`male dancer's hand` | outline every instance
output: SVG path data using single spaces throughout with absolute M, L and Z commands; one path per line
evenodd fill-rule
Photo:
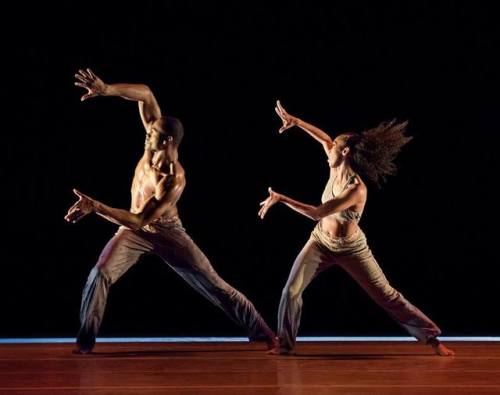
M 296 125 L 297 123 L 297 118 L 296 118 L 292 116 L 288 113 L 286 111 L 282 106 L 279 100 L 276 103 L 275 111 L 281 119 L 283 123 L 282 127 L 279 129 L 279 133 L 283 133 L 286 130 Z
M 93 203 L 93 199 L 85 195 L 79 191 L 73 188 L 73 192 L 78 196 L 78 200 L 68 211 L 65 217 L 64 217 L 66 221 L 73 223 L 77 222 L 85 216 L 90 213 L 94 211 Z
M 272 208 L 272 206 L 280 201 L 281 195 L 275 192 L 269 186 L 268 191 L 270 196 L 259 204 L 262 206 L 258 213 L 258 215 L 262 220 L 271 206 Z
M 78 73 L 74 75 L 77 80 L 74 85 L 81 87 L 87 90 L 87 93 L 81 97 L 81 101 L 98 96 L 102 96 L 106 94 L 107 86 L 102 80 L 93 73 L 91 69 L 87 68 L 86 70 L 80 69 Z

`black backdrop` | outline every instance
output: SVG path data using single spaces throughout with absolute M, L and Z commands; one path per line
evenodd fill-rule
M 133 5 L 84 2 L 57 6 L 20 4 L 4 15 L 12 24 L 4 36 L 9 72 L 4 75 L 8 103 L 4 108 L 3 148 L 7 158 L 3 187 L 4 217 L 1 300 L 2 322 L 0 336 L 72 336 L 77 331 L 80 296 L 84 282 L 102 247 L 115 231 L 115 226 L 94 215 L 73 226 L 65 223 L 62 217 L 74 198 L 70 190 L 75 187 L 113 206 L 128 208 L 130 181 L 143 146 L 143 132 L 135 103 L 113 98 L 99 98 L 80 104 L 81 90 L 73 86 L 73 75 L 79 67 L 90 67 L 107 82 L 142 82 L 151 86 L 164 112 L 181 118 L 187 131 L 180 152 L 188 183 L 179 208 L 186 229 L 211 260 L 222 277 L 246 294 L 274 327 L 280 294 L 291 266 L 314 224 L 284 207 L 275 207 L 262 222 L 255 213 L 269 186 L 309 203 L 318 202 L 329 171 L 321 147 L 298 129 L 278 136 L 280 123 L 272 108 L 278 97 L 289 111 L 335 134 L 347 130 L 361 130 L 395 117 L 409 120 L 409 133 L 415 137 L 398 159 L 399 173 L 380 190 L 372 187 L 362 224 L 376 257 L 394 286 L 438 323 L 446 335 L 499 335 L 497 242 L 493 164 L 495 145 L 498 81 L 496 18 L 485 2 L 429 1 L 397 2 L 331 2 L 317 6 L 296 1 L 270 4 L 144 1 Z M 134 267 L 112 289 L 101 335 L 244 335 L 218 310 L 193 291 L 158 259 L 149 257 Z M 300 335 L 406 335 L 339 268 L 331 268 L 307 289 Z

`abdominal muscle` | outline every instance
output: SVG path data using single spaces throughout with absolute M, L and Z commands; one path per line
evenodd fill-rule
M 320 224 L 322 231 L 331 237 L 346 237 L 356 233 L 359 227 L 357 221 L 348 221 L 342 222 L 335 218 L 335 215 L 331 215 L 321 219 Z
M 143 205 L 151 196 L 155 195 L 157 186 L 161 176 L 157 170 L 151 166 L 144 157 L 137 165 L 131 189 L 131 206 L 130 211 L 133 213 L 139 213 L 141 210 Z M 174 205 L 165 212 L 161 217 L 172 217 L 178 215 L 176 206 Z

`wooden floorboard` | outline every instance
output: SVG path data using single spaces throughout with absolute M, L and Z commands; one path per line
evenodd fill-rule
M 448 344 L 458 353 L 453 359 L 434 356 L 429 348 L 412 342 L 320 342 L 322 343 L 299 343 L 297 356 L 268 356 L 261 345 L 244 343 L 128 343 L 98 344 L 94 354 L 81 356 L 71 354 L 73 346 L 68 344 L 44 344 L 0 345 L 0 394 L 52 394 L 59 395 L 94 394 L 103 395 L 138 394 L 225 395 L 312 394 L 316 395 L 329 394 L 425 395 L 500 394 L 500 343 L 457 342 Z

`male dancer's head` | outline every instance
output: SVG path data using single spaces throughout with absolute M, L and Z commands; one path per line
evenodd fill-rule
M 184 135 L 184 129 L 182 123 L 176 118 L 168 116 L 162 116 L 156 120 L 147 131 L 146 140 L 146 148 L 152 151 L 169 150 L 177 150 Z
M 155 121 L 147 129 L 145 144 L 145 151 L 153 167 L 159 170 L 163 169 L 164 170 L 178 160 L 178 148 L 183 137 L 184 131 L 182 124 L 178 119 L 170 116 L 161 116 Z

